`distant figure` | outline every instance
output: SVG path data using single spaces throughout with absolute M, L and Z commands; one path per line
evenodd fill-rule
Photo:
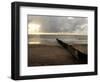
M 56 39 L 59 44 L 65 49 L 69 51 L 71 55 L 77 59 L 77 61 L 82 62 L 86 62 L 87 64 L 87 54 L 84 53 L 79 51 L 80 50 L 75 49 L 72 45 L 68 45 L 68 44 L 58 39 Z

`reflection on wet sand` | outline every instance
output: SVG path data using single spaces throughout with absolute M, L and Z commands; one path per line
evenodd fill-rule
M 79 64 L 86 64 L 89 62 L 85 61 L 81 61 L 81 62 L 76 60 L 67 50 L 63 49 L 63 47 L 56 45 L 48 45 L 44 44 L 46 45 L 42 44 L 28 44 L 28 66 L 41 66 L 56 65 L 64 65 Z M 78 49 L 85 53 L 87 53 L 87 45 L 85 44 L 74 44 L 73 47 Z

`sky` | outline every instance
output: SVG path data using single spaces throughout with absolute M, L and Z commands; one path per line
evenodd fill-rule
M 88 18 L 86 17 L 77 17 L 69 16 L 71 17 L 67 16 L 47 16 L 43 15 L 45 16 L 39 15 L 41 16 L 37 15 L 28 15 L 28 32 L 33 33 L 78 33 L 79 35 L 79 33 L 87 35 L 88 25 Z

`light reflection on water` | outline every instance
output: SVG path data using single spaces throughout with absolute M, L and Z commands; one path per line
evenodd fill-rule
M 56 37 L 57 38 L 58 38 L 63 41 L 70 44 L 87 44 L 87 35 L 28 35 L 28 43 L 31 44 L 44 44 L 57 45 Z

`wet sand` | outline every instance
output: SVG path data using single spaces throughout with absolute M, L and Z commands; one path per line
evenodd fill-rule
M 56 65 L 64 65 L 79 64 L 85 64 L 88 62 L 84 61 L 80 62 L 75 59 L 75 57 L 74 57 L 69 53 L 70 52 L 66 50 L 60 46 L 53 45 L 49 45 L 37 44 L 29 44 L 28 47 L 28 66 L 41 66 Z M 85 53 L 87 53 L 87 45 L 73 45 L 73 47 L 74 47 Z

